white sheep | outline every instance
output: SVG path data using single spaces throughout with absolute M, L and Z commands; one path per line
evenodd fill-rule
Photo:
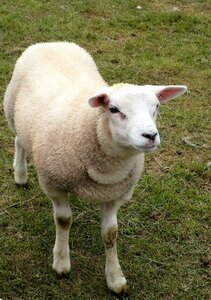
M 156 149 L 160 142 L 159 134 L 155 122 L 159 104 L 183 94 L 186 90 L 186 86 L 142 86 L 127 84 L 108 86 L 100 75 L 94 62 L 90 55 L 76 44 L 64 42 L 36 44 L 28 48 L 17 61 L 12 78 L 6 90 L 4 101 L 4 107 L 8 122 L 16 136 L 15 143 L 14 176 L 17 184 L 24 185 L 27 181 L 27 174 L 26 153 L 31 153 L 37 170 L 41 188 L 44 192 L 53 202 L 56 231 L 56 239 L 53 254 L 53 269 L 59 274 L 64 274 L 70 271 L 69 244 L 69 231 L 72 221 L 72 213 L 67 199 L 69 192 L 101 204 L 102 208 L 102 217 L 101 232 L 105 248 L 106 260 L 105 272 L 108 288 L 118 294 L 126 292 L 127 284 L 118 260 L 116 247 L 117 231 L 117 212 L 121 205 L 130 200 L 135 185 L 138 181 L 144 165 L 144 153 Z

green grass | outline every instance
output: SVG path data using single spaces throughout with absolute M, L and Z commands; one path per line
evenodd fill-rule
M 158 120 L 162 141 L 160 149 L 155 153 L 147 156 L 145 172 L 136 188 L 132 201 L 119 212 L 119 236 L 118 247 L 121 264 L 130 286 L 129 295 L 124 299 L 179 299 L 209 299 L 210 254 L 208 233 L 211 196 L 210 189 L 210 170 L 207 163 L 211 161 L 210 152 L 210 72 L 209 42 L 210 38 L 210 7 L 207 1 L 170 1 L 165 0 L 153 1 L 133 1 L 116 0 L 95 1 L 25 0 L 15 1 L 1 0 L 0 11 L 0 91 L 2 99 L 16 60 L 24 49 L 31 44 L 38 42 L 61 40 L 73 41 L 83 46 L 93 55 L 101 73 L 109 83 L 126 82 L 145 84 L 186 84 L 190 91 L 184 96 L 163 106 Z M 74 198 L 70 199 L 75 219 L 70 234 L 72 270 L 68 277 L 58 280 L 51 269 L 52 259 L 52 250 L 55 236 L 51 204 L 40 190 L 32 161 L 29 162 L 29 189 L 21 189 L 16 187 L 13 180 L 12 162 L 13 156 L 13 136 L 7 126 L 1 105 L 0 113 L 0 298 L 20 300 L 25 299 L 117 299 L 106 288 L 104 276 L 104 251 L 100 235 L 100 211 L 99 207 Z M 194 147 L 183 141 L 187 137 Z M 172 11 L 172 7 L 178 7 L 180 11 Z M 143 6 L 142 10 L 136 9 L 138 5 Z

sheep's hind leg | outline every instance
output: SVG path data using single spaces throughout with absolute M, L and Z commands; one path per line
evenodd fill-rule
M 117 294 L 122 294 L 126 293 L 128 288 L 126 280 L 122 272 L 119 262 L 117 254 L 116 241 L 118 232 L 117 217 L 117 212 L 119 207 L 118 203 L 112 202 L 107 203 L 102 203 L 102 216 L 101 233 L 105 248 L 106 262 L 105 272 L 108 288 L 112 291 Z
M 17 185 L 26 185 L 27 183 L 27 167 L 26 156 L 26 152 L 25 150 L 21 144 L 18 137 L 16 135 L 15 142 L 15 154 L 13 166 L 14 170 L 14 175 L 15 181 Z

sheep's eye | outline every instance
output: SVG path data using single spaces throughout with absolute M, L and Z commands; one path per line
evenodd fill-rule
M 109 109 L 110 112 L 113 113 L 117 113 L 120 111 L 114 106 L 110 106 Z
M 158 104 L 157 103 L 155 112 L 158 111 L 160 105 Z
M 154 111 L 153 115 L 154 117 L 157 111 L 158 111 L 159 105 L 158 103 L 156 106 L 156 110 Z

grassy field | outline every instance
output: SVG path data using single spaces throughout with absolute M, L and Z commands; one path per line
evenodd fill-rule
M 118 246 L 120 262 L 130 285 L 129 294 L 123 299 L 166 299 L 192 299 L 197 300 L 210 299 L 210 280 L 209 215 L 211 202 L 209 161 L 211 162 L 209 138 L 211 118 L 210 102 L 209 45 L 211 28 L 210 23 L 210 7 L 207 1 L 130 0 L 105 1 L 77 0 L 70 1 L 64 0 L 21 0 L 17 1 L 0 0 L 0 85 L 1 103 L 16 60 L 24 49 L 33 43 L 60 40 L 74 41 L 87 49 L 93 56 L 101 73 L 108 83 L 127 82 L 141 84 L 183 84 L 188 86 L 189 92 L 184 96 L 163 106 L 158 120 L 162 142 L 157 153 L 147 155 L 145 171 L 134 193 L 133 201 L 121 209 L 119 216 L 119 239 Z M 17 300 L 26 299 L 42 300 L 52 299 L 107 300 L 118 299 L 107 290 L 104 275 L 104 251 L 100 235 L 100 211 L 99 207 L 74 198 L 70 199 L 74 215 L 74 221 L 70 235 L 72 270 L 67 278 L 57 279 L 51 269 L 54 238 L 54 227 L 51 202 L 41 193 L 32 161 L 29 161 L 29 189 L 19 189 L 14 184 L 12 166 L 14 137 L 7 126 L 2 107 L 0 104 L 0 298 L 4 300 L 11 299 Z

